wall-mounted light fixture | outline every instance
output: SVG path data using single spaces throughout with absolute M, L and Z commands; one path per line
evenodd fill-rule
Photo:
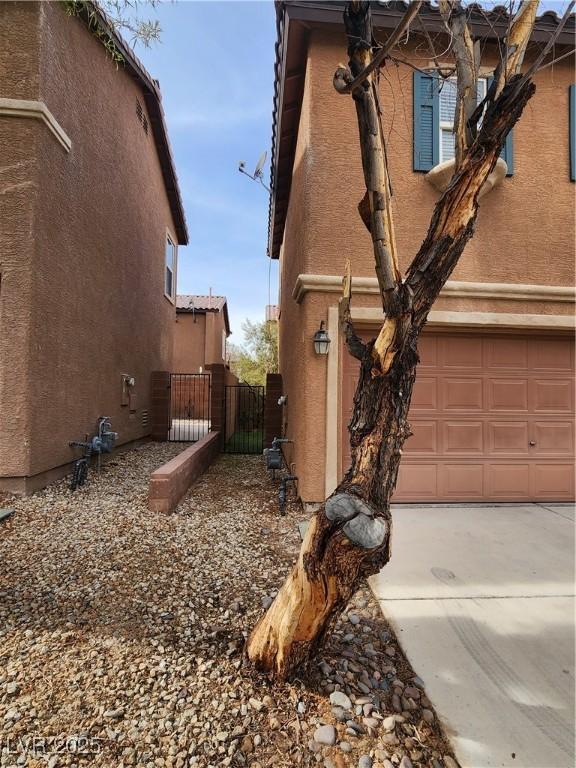
M 313 339 L 315 352 L 319 355 L 327 355 L 328 353 L 331 340 L 325 328 L 325 322 L 321 321 L 319 328 L 314 335 Z

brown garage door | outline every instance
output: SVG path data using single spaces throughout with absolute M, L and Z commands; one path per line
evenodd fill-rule
M 571 337 L 556 337 L 426 332 L 420 342 L 420 361 L 410 413 L 413 435 L 406 443 L 394 501 L 545 501 L 574 500 L 574 346 Z M 349 448 L 347 428 L 358 369 L 357 361 L 344 352 L 342 444 L 343 469 L 349 465 Z

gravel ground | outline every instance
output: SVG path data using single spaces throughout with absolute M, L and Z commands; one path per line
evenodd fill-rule
M 62 481 L 28 498 L 13 501 L 17 513 L 0 525 L 0 766 L 145 766 L 152 768 L 247 766 L 254 768 L 305 766 L 376 768 L 457 767 L 420 680 L 414 675 L 368 589 L 360 590 L 338 623 L 317 663 L 290 684 L 272 684 L 245 664 L 242 653 L 245 637 L 284 577 L 300 546 L 296 525 L 303 513 L 293 503 L 284 518 L 277 514 L 276 487 L 264 471 L 261 456 L 222 456 L 193 488 L 174 515 L 153 514 L 146 507 L 148 474 L 183 448 L 180 444 L 150 444 L 118 455 L 74 495 Z

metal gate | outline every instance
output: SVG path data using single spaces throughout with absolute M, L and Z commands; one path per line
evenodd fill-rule
M 210 374 L 171 374 L 170 381 L 170 427 L 168 441 L 197 441 L 203 437 L 210 431 L 211 421 L 210 407 L 211 399 L 210 395 L 211 379 Z
M 264 386 L 230 385 L 225 387 L 225 442 L 224 449 L 225 453 L 258 454 L 263 452 L 264 436 Z

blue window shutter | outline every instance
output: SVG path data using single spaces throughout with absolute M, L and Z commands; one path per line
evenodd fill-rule
M 512 176 L 514 172 L 514 167 L 513 162 L 514 158 L 513 147 L 513 135 L 511 130 L 506 138 L 505 143 L 500 156 L 504 159 L 507 164 L 507 176 Z
M 418 71 L 414 71 L 413 90 L 413 168 L 417 171 L 428 171 L 439 163 L 439 97 L 437 76 L 433 74 L 428 75 Z
M 569 85 L 569 143 L 570 165 L 570 181 L 576 181 L 576 84 Z
M 507 163 L 507 176 L 512 176 L 514 172 L 514 162 L 513 139 L 513 133 L 511 130 L 506 138 L 503 148 L 499 156 Z M 489 90 L 494 78 L 490 76 L 487 81 L 487 89 Z

